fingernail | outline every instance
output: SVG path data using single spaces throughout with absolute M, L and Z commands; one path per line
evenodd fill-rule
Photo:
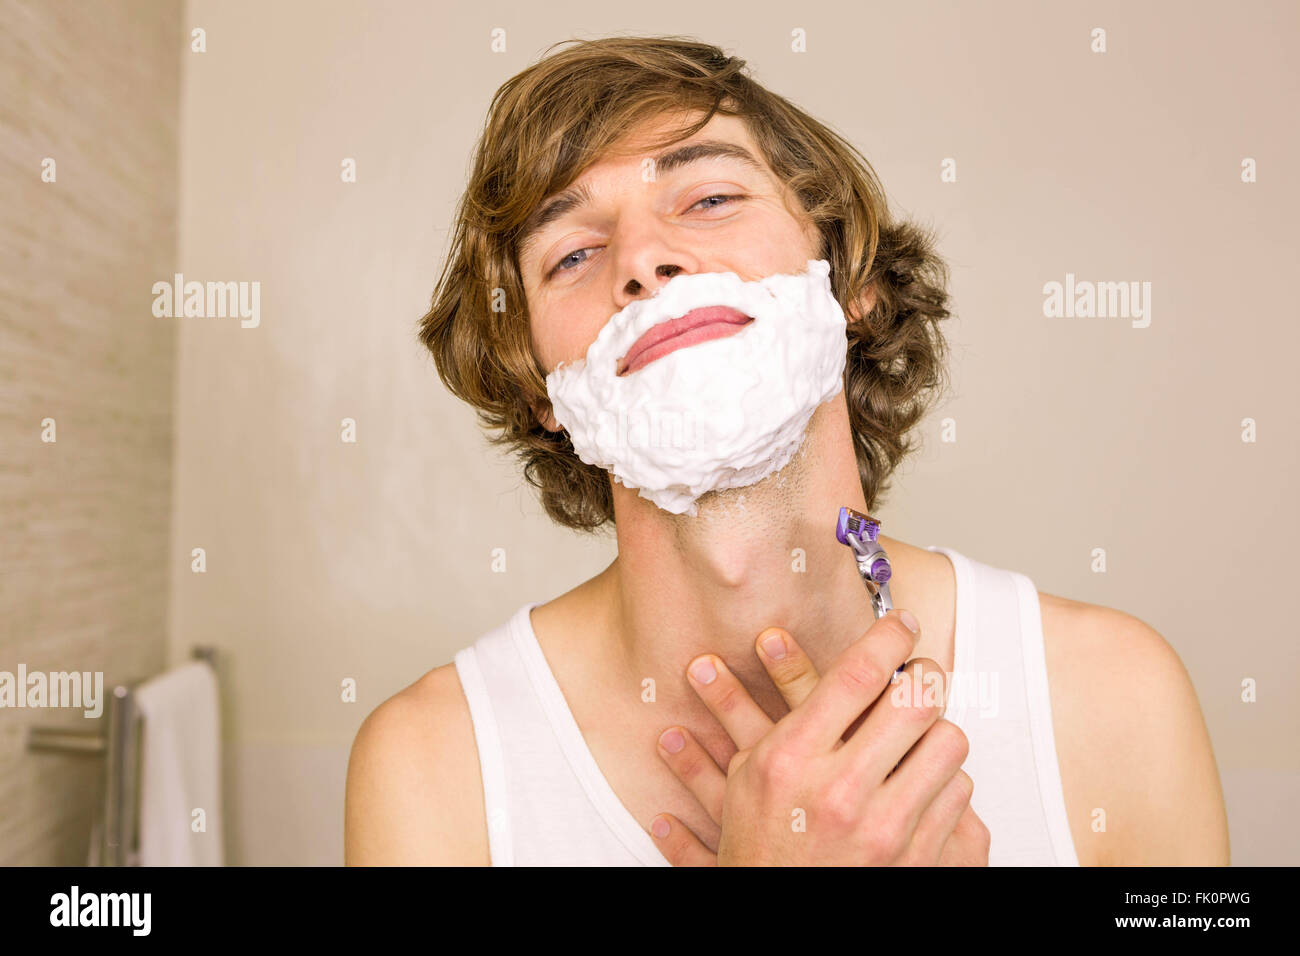
M 668 836 L 670 830 L 670 826 L 664 817 L 657 817 L 652 821 L 651 830 L 655 837 L 662 839 Z
M 780 632 L 773 632 L 763 639 L 761 643 L 765 653 L 770 659 L 775 660 L 783 659 L 786 655 L 786 645 Z
M 903 609 L 899 611 L 899 619 L 914 633 L 919 632 L 919 624 L 914 616 L 907 610 Z
M 690 668 L 690 674 L 697 682 L 706 685 L 712 682 L 716 677 L 716 671 L 712 662 L 709 658 L 705 657 L 699 659 L 692 664 Z
M 664 749 L 670 753 L 677 753 L 681 751 L 684 746 L 684 738 L 682 734 L 674 728 L 670 728 L 661 735 L 659 742 Z

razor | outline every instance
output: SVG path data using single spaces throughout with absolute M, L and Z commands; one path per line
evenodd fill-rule
M 880 522 L 868 515 L 847 507 L 841 507 L 836 526 L 836 539 L 853 551 L 858 571 L 870 596 L 876 620 L 883 617 L 893 606 L 888 583 L 892 574 L 890 562 L 887 554 L 878 541 Z

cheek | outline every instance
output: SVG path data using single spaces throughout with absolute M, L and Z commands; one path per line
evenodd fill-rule
M 593 325 L 584 326 L 585 330 L 572 333 L 565 337 L 561 353 L 557 356 L 556 360 L 570 362 L 584 359 L 588 350 L 595 340 L 604 322 L 599 322 Z
M 543 374 L 547 374 L 555 365 L 545 336 L 539 333 L 535 318 L 532 317 L 529 332 L 529 340 L 534 355 L 542 367 Z
M 802 209 L 797 198 L 791 196 L 787 198 L 788 205 L 774 205 L 771 210 L 770 237 L 780 237 L 779 250 L 780 266 L 802 272 L 808 258 L 818 258 L 821 250 L 821 234 L 816 224 Z M 777 243 L 769 240 L 769 248 L 778 248 Z
M 739 247 L 733 245 L 728 254 L 732 260 L 739 259 L 748 270 L 748 275 L 757 278 L 777 273 L 795 273 L 804 271 L 808 259 L 817 258 L 820 250 L 820 235 L 815 225 L 799 223 L 783 210 L 768 210 L 770 218 L 741 236 Z
M 576 307 L 566 315 L 564 322 L 557 322 L 550 339 L 551 369 L 560 361 L 571 362 L 585 359 L 587 352 L 616 310 L 615 306 L 611 305 Z
M 534 302 L 529 301 L 529 334 L 531 346 L 534 354 L 541 365 L 544 373 L 548 374 L 563 357 L 563 344 L 559 339 L 563 327 L 549 308 L 539 308 Z
M 597 323 L 584 333 L 583 328 L 563 327 L 563 323 L 556 321 L 548 323 L 544 320 L 542 324 L 534 327 L 532 335 L 533 350 L 547 375 L 561 362 L 571 362 L 584 358 L 589 347 L 595 339 L 602 323 Z

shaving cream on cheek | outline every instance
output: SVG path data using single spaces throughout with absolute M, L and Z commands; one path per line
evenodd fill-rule
M 697 515 L 696 499 L 708 491 L 749 486 L 785 466 L 799 447 L 814 410 L 841 390 L 847 348 L 845 315 L 831 292 L 827 260 L 809 260 L 805 272 L 795 275 L 778 274 L 746 283 L 734 273 L 681 274 L 651 298 L 635 301 L 611 317 L 581 361 L 561 364 L 545 379 L 555 418 L 566 429 L 580 460 L 612 472 L 613 477 L 669 513 Z M 731 335 L 678 348 L 621 377 L 618 365 L 645 331 L 704 306 L 731 307 L 753 319 Z

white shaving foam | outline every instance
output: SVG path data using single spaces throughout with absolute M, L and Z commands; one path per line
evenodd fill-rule
M 708 491 L 749 486 L 785 466 L 799 447 L 814 410 L 841 391 L 847 344 L 845 315 L 832 293 L 827 260 L 809 260 L 806 272 L 795 275 L 780 274 L 745 283 L 733 272 L 678 275 L 651 298 L 636 300 L 610 318 L 581 361 L 560 364 L 545 380 L 556 420 L 566 429 L 579 459 L 613 473 L 614 478 L 669 513 L 697 515 L 696 499 Z M 728 306 L 754 318 L 737 333 L 673 351 L 624 376 L 617 376 L 618 363 L 642 334 L 655 325 L 705 306 Z

